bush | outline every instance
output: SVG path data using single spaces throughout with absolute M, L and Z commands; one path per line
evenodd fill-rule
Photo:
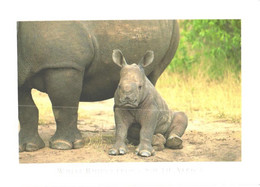
M 214 79 L 218 79 L 222 78 L 227 72 L 231 72 L 237 75 L 241 72 L 241 20 L 183 20 L 179 21 L 180 27 L 180 43 L 175 57 L 172 61 L 168 68 L 169 70 L 174 72 L 189 73 L 196 75 L 198 72 L 203 72 L 209 75 L 210 78 Z

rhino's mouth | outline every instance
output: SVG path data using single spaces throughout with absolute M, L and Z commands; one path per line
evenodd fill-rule
M 123 107 L 131 108 L 135 108 L 138 107 L 138 103 L 132 103 L 127 102 L 119 104 Z

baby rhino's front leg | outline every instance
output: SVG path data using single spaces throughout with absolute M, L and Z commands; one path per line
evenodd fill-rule
M 140 141 L 140 134 L 141 126 L 137 123 L 130 126 L 128 131 L 127 138 L 130 143 L 134 145 L 139 145 Z M 152 142 L 152 146 L 155 151 L 162 151 L 165 147 L 166 139 L 162 134 L 158 133 L 154 135 L 153 134 Z
M 137 154 L 144 157 L 148 157 L 154 155 L 155 151 L 153 147 L 152 146 L 152 142 L 155 129 L 157 124 L 158 114 L 156 110 L 150 109 L 152 110 L 146 111 L 148 110 L 143 110 L 141 115 L 139 116 L 142 116 L 140 120 L 141 129 L 140 132 L 140 143 L 137 148 L 136 150 L 136 154 Z
M 126 145 L 126 141 L 127 133 L 129 127 L 133 122 L 132 116 L 130 115 L 129 114 L 127 110 L 123 110 L 119 108 L 115 108 L 114 117 L 115 117 L 116 129 L 116 141 L 112 148 L 109 150 L 109 154 L 112 155 L 122 155 L 126 154 L 128 150 Z

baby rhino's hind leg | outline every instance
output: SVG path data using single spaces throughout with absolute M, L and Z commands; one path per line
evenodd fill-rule
M 153 135 L 152 144 L 153 147 L 155 151 L 160 151 L 164 149 L 164 145 L 166 142 L 166 141 L 165 137 L 161 134 L 158 133 L 158 134 Z
M 166 135 L 167 140 L 165 146 L 166 144 L 166 147 L 174 149 L 179 149 L 183 148 L 182 142 L 183 142 L 181 138 L 184 133 L 186 129 L 188 124 L 188 120 L 186 114 L 182 112 L 177 112 L 173 114 L 173 120 L 170 128 L 167 134 Z

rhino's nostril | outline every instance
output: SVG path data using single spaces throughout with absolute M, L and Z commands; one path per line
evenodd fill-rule
M 130 97 L 126 96 L 125 99 L 125 101 L 130 101 Z

